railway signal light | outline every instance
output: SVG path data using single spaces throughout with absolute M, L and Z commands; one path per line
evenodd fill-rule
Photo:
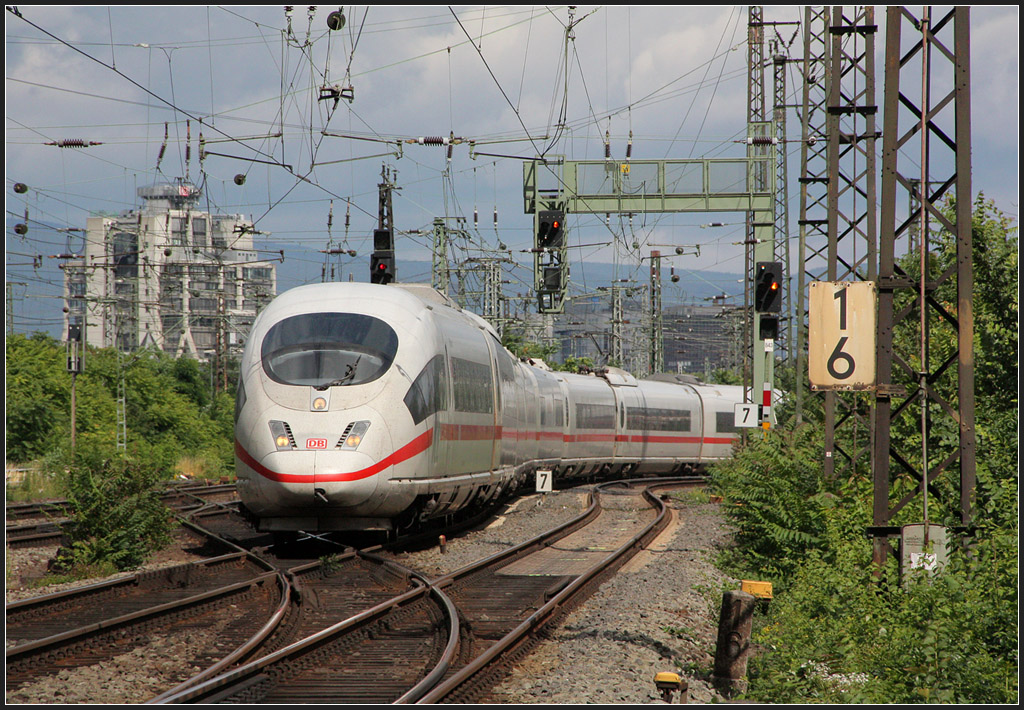
M 563 279 L 562 268 L 559 264 L 555 266 L 547 266 L 543 268 L 543 277 L 542 290 L 548 292 L 556 293 L 562 291 Z
M 779 317 L 772 315 L 761 315 L 759 321 L 759 340 L 777 340 L 779 329 Z
M 754 282 L 754 307 L 756 312 L 765 313 L 781 313 L 782 291 L 781 287 L 782 281 L 782 262 L 757 262 L 755 269 Z
M 373 234 L 374 246 L 374 251 L 394 251 L 394 243 L 393 232 L 389 229 L 375 229 Z
M 378 284 L 388 284 L 395 280 L 395 258 L 393 252 L 373 252 L 371 256 L 370 269 L 371 269 L 370 278 L 371 283 Z
M 564 212 L 557 210 L 543 210 L 538 212 L 537 239 L 537 247 L 551 249 L 558 249 L 564 246 Z
M 374 250 L 371 255 L 370 268 L 370 282 L 377 284 L 387 284 L 393 282 L 396 278 L 393 233 L 390 229 L 375 229 L 373 234 Z

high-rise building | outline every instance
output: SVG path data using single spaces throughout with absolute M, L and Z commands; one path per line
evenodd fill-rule
M 181 179 L 175 183 L 138 188 L 143 207 L 115 216 L 88 217 L 84 251 L 63 263 L 66 301 L 65 328 L 78 327 L 85 343 L 98 347 L 116 347 L 125 353 L 150 346 L 177 357 L 187 355 L 200 360 L 211 360 L 239 351 L 256 315 L 276 294 L 276 260 L 260 257 L 253 244 L 253 224 L 242 215 L 212 214 L 198 209 L 200 190 Z

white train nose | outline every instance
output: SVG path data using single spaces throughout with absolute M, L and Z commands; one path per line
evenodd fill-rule
M 369 501 L 377 489 L 380 474 L 387 467 L 383 467 L 371 456 L 358 452 L 319 451 L 315 453 L 313 484 L 314 503 L 316 507 L 353 508 Z
M 283 451 L 269 453 L 257 462 L 248 457 L 244 462 L 256 474 L 247 479 L 247 484 L 253 484 L 259 492 L 259 508 L 269 507 L 295 513 L 323 508 L 342 509 L 349 511 L 369 502 L 377 489 L 380 473 L 388 468 L 369 455 L 358 452 L 318 451 Z

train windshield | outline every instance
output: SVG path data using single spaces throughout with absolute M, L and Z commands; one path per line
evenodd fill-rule
M 307 386 L 323 389 L 334 386 L 346 386 L 368 383 L 381 377 L 389 368 L 397 351 L 398 339 L 394 330 L 382 320 L 366 315 L 350 313 L 314 313 L 289 317 L 272 326 L 262 342 L 261 357 L 264 370 L 272 380 L 286 385 Z

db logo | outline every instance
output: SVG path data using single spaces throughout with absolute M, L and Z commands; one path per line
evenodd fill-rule
M 328 445 L 327 439 L 321 438 L 311 438 L 306 440 L 306 445 L 307 449 L 326 449 Z

